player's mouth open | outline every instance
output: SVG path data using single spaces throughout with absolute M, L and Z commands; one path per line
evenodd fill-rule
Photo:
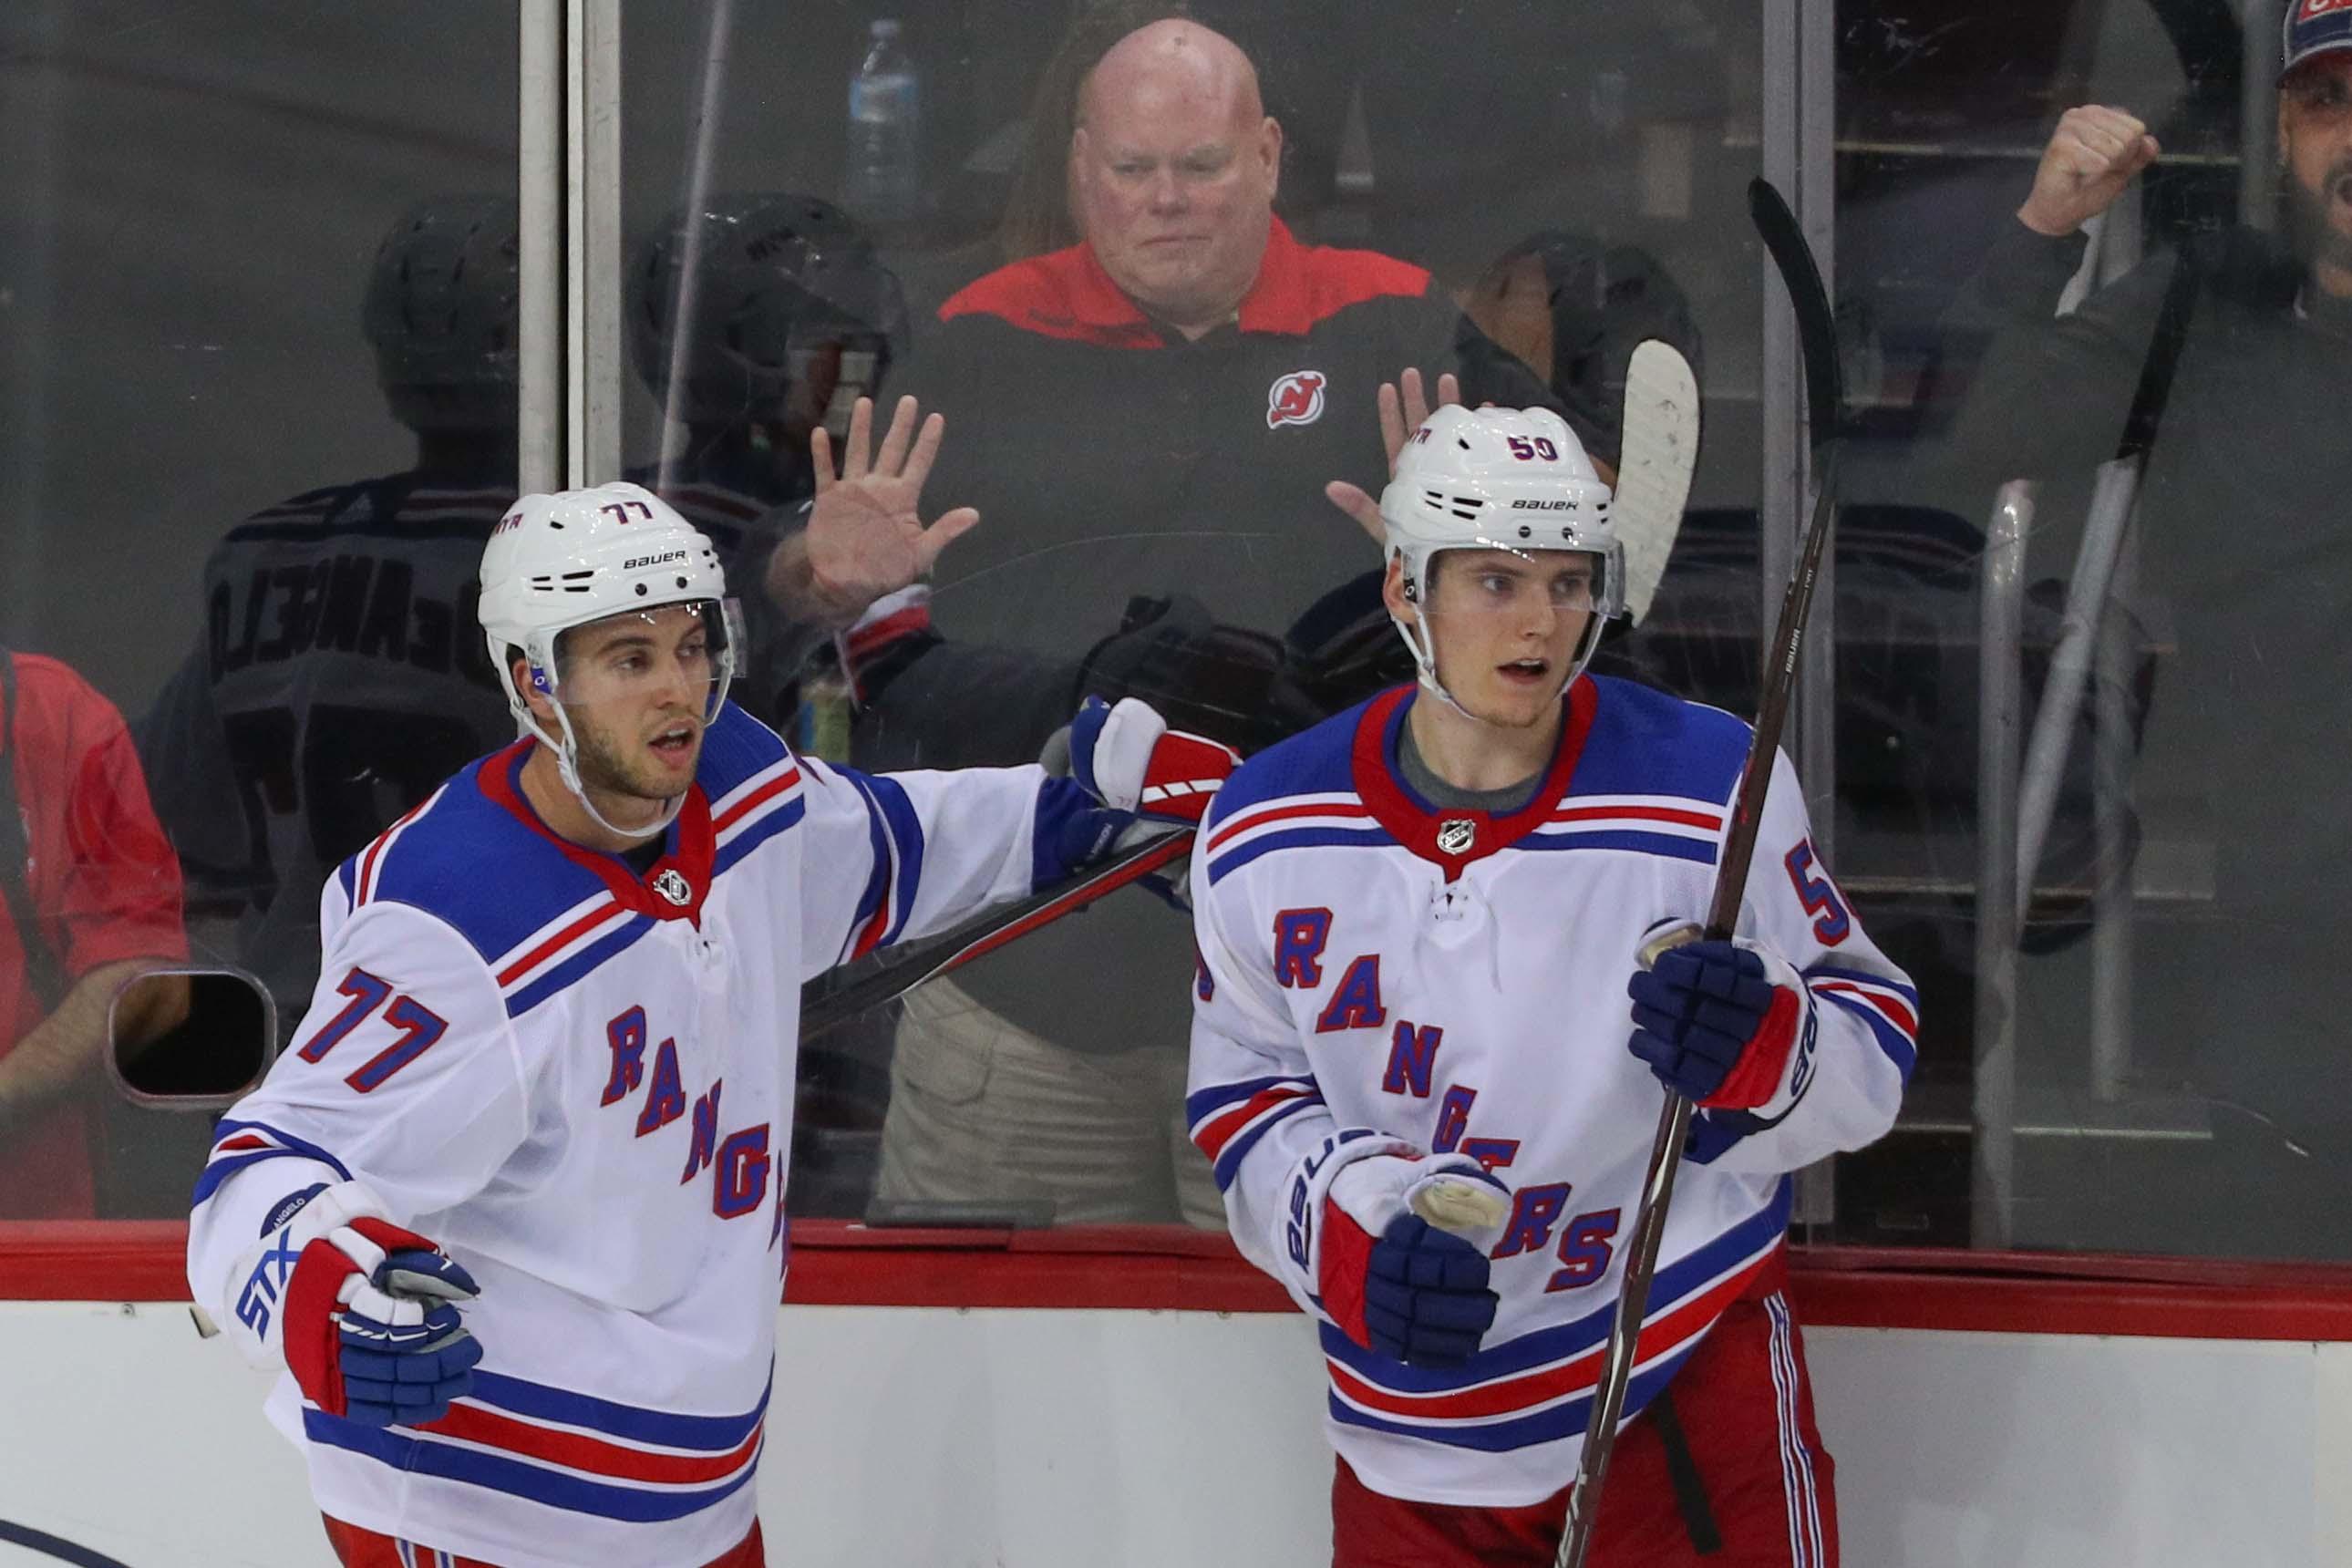
M 1514 661 L 1498 666 L 1499 672 L 1507 679 L 1523 684 L 1535 684 L 1540 682 L 1547 675 L 1550 668 L 1549 662 L 1541 659 L 1529 658 Z
M 691 749 L 695 734 L 694 725 L 681 721 L 659 731 L 650 742 L 654 750 L 667 760 L 674 762 L 682 761 Z

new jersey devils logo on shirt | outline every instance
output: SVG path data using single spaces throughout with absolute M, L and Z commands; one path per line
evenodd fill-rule
M 1277 378 L 1269 388 L 1266 419 L 1269 430 L 1286 425 L 1309 425 L 1318 420 L 1324 411 L 1326 375 L 1317 371 L 1296 371 Z
M 684 875 L 673 867 L 663 870 L 653 879 L 652 886 L 655 891 L 675 906 L 684 907 L 692 900 L 692 888 Z

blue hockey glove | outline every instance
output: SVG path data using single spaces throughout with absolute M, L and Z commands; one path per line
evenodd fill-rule
M 1318 1260 L 1319 1293 L 1325 1310 L 1340 1330 L 1360 1345 L 1413 1365 L 1442 1368 L 1461 1365 L 1474 1354 L 1495 1320 L 1499 1300 L 1489 1285 L 1489 1260 L 1479 1241 L 1434 1227 L 1414 1212 L 1413 1193 L 1433 1184 L 1475 1184 L 1507 1201 L 1502 1183 L 1464 1156 L 1444 1156 L 1433 1162 L 1378 1154 L 1351 1163 L 1334 1179 L 1325 1197 Z
M 1664 951 L 1648 970 L 1637 970 L 1627 982 L 1634 1029 L 1628 1047 L 1668 1089 L 1707 1109 L 1744 1111 L 1768 1126 L 1788 1114 L 1811 1081 L 1817 1020 L 1811 993 L 1787 961 L 1750 942 L 1695 942 Z
M 455 1303 L 478 1295 L 470 1275 L 427 1239 L 378 1218 L 357 1217 L 305 1245 L 286 1289 L 285 1358 L 307 1398 L 329 1414 L 373 1426 L 423 1426 L 447 1415 L 452 1401 L 471 1392 L 473 1367 L 481 1360 L 481 1346 L 463 1325 Z

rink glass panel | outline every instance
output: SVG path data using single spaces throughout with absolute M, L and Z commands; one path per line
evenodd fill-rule
M 511 8 L 383 5 L 358 12 L 247 0 L 195 9 L 36 0 L 0 17 L 0 156 L 8 196 L 0 226 L 0 351 L 8 411 L 0 419 L 0 644 L 65 666 L 80 724 L 44 759 L 74 780 L 70 805 L 114 842 L 75 848 L 114 865 L 97 910 L 36 875 L 47 903 L 34 919 L 73 942 L 113 942 L 130 906 L 164 902 L 167 935 L 121 949 L 187 944 L 186 967 L 245 970 L 263 978 L 284 1033 L 301 1016 L 317 962 L 315 868 L 362 845 L 454 766 L 512 734 L 487 679 L 471 616 L 471 562 L 514 484 L 511 215 L 516 179 L 517 26 Z M 223 1037 L 168 1035 L 129 1064 L 129 1093 L 104 1077 L 4 1136 L 16 1149 L 65 1133 L 60 1159 L 92 1150 L 94 1208 L 104 1216 L 184 1215 L 211 1117 L 131 1096 L 194 1095 L 268 1024 L 254 988 L 197 979 L 191 1022 Z M 125 869 L 153 825 L 163 828 L 184 889 Z M 116 715 L 135 742 L 132 774 L 153 814 L 125 799 Z M 392 346 L 404 392 L 387 395 L 375 343 Z M 389 280 L 379 252 L 407 219 Z
M 2298 1113 L 2339 1100 L 2326 821 L 2340 787 L 2311 750 L 2334 735 L 2341 655 L 2295 631 L 2286 656 L 2248 628 L 2325 626 L 2343 573 L 2325 539 L 2263 598 L 2231 597 L 2231 508 L 2195 541 L 2220 574 L 2180 572 L 2179 536 L 2139 535 L 2116 582 L 2126 610 L 2084 690 L 2006 994 L 1980 958 L 1979 700 L 1996 660 L 2017 671 L 2021 726 L 2039 710 L 2092 496 L 2087 462 L 2040 475 L 2012 650 L 1984 646 L 1985 530 L 2006 469 L 1967 423 L 1987 344 L 1951 310 L 2024 195 L 2037 153 L 2067 103 L 2120 102 L 2150 121 L 2168 151 L 2099 247 L 2110 274 L 2197 231 L 2272 222 L 2273 5 L 2108 4 L 1808 8 L 1833 42 L 1832 145 L 1799 154 L 1835 195 L 1833 289 L 1855 408 L 1829 640 L 1834 729 L 1807 782 L 1830 861 L 1863 920 L 1924 991 L 1920 1066 L 1897 1133 L 1811 1184 L 1801 1233 L 1812 1241 L 2341 1258 L 2342 1149 Z M 189 19 L 52 3 L 11 13 L 5 27 L 9 407 L 0 443 L 13 500 L 0 539 L 0 641 L 65 662 L 128 722 L 185 883 L 189 958 L 261 974 L 290 1032 L 316 956 L 254 865 L 344 852 L 502 729 L 467 647 L 457 563 L 411 562 L 404 620 L 380 556 L 274 590 L 250 636 L 235 561 L 219 617 L 205 569 L 229 530 L 295 495 L 415 469 L 418 440 L 387 404 L 361 315 L 380 242 L 422 199 L 514 187 L 514 16 L 373 10 L 362 24 L 248 5 Z M 1609 400 L 1609 349 L 1637 331 L 1688 331 L 1706 397 L 1706 441 L 1684 544 L 1648 626 L 1604 648 L 1602 666 L 1740 712 L 1755 704 L 1766 296 L 1740 189 L 1765 163 L 1775 20 L 1714 6 L 1605 21 L 1545 5 L 1204 7 L 1255 52 L 1286 144 L 1276 210 L 1302 243 L 1372 248 L 1430 269 L 1496 338 L 1557 382 L 1582 343 Z M 805 1048 L 791 1190 L 798 1214 L 863 1215 L 894 1156 L 902 1217 L 1177 1219 L 1187 1213 L 1176 1100 L 1189 967 L 1183 920 L 1134 890 L 912 1001 L 834 1032 Z M 1265 649 L 1378 558 L 1338 515 L 1268 503 L 1139 547 L 1129 506 L 1045 550 L 1024 507 L 997 502 L 934 582 L 935 670 L 978 676 L 991 702 L 948 729 L 845 700 L 837 658 L 768 615 L 744 698 L 811 751 L 882 767 L 1018 760 L 1136 599 L 1171 601 L 1150 625 L 1216 631 L 1207 655 L 1137 673 L 1258 720 Z M 622 6 L 622 267 L 698 191 L 849 200 L 847 101 L 872 7 Z M 940 303 L 1057 227 L 1051 180 L 1020 182 L 1026 113 L 1073 8 L 1008 3 L 894 8 L 921 92 L 914 208 L 847 215 L 898 299 L 880 392 L 919 391 Z M 747 598 L 806 480 L 792 441 L 667 425 L 624 318 L 620 466 L 695 487 Z M 1056 418 L 982 451 L 950 443 L 926 512 L 964 501 L 948 484 L 1065 498 L 1202 459 L 1225 405 L 1080 442 L 1087 387 L 1015 384 L 1002 401 Z M 313 642 L 355 603 L 351 641 L 399 651 L 402 676 L 311 701 L 290 733 L 261 697 L 205 771 L 165 701 L 186 664 L 256 658 L 287 615 Z M 175 1212 L 204 1138 L 201 1115 L 113 1109 L 97 1169 L 103 1214 Z M 2188 367 L 2149 462 L 2157 485 L 2201 447 L 2266 452 L 2261 389 L 2225 424 L 2192 388 L 2225 354 Z M 443 551 L 513 474 L 461 440 Z M 1053 1117 L 1098 1206 L 1047 1203 L 1050 1156 L 1019 1115 Z M 1369 679 L 1398 673 L 1378 622 L 1341 599 Z M 1596 279 L 1633 279 L 1643 310 L 1576 313 Z M 1076 1051 L 1013 1054 L 988 1037 L 1006 1021 Z M 1323 474 L 1376 486 L 1378 451 L 1358 451 Z M 941 1111 L 889 1148 L 894 1101 Z M 822 331 L 785 363 L 841 374 Z M 909 1008 L 951 1046 L 905 1049 Z M 991 1079 L 1019 1113 L 992 1123 Z
M 2332 623 L 2348 577 L 2326 487 L 2341 485 L 2341 453 L 2291 429 L 2265 434 L 2305 363 L 2325 386 L 2352 366 L 2293 312 L 2293 284 L 2239 262 L 2276 235 L 2278 5 L 2181 7 L 2137 5 L 1838 6 L 1836 295 L 1849 384 L 1858 405 L 1838 588 L 1837 868 L 1859 910 L 1921 986 L 1926 1027 L 1904 1124 L 1880 1147 L 1840 1163 L 1832 1237 L 1842 1241 L 2341 1260 L 2352 1245 L 2339 1217 L 2347 1173 L 2332 830 L 2343 786 L 2329 764 L 2341 651 L 2299 628 Z M 1997 321 L 1971 305 L 1969 280 L 2022 230 L 2015 216 L 2060 114 L 2083 103 L 2119 105 L 2147 122 L 2164 155 L 2110 210 L 2063 307 L 2104 321 L 2110 366 L 2092 378 L 2057 329 Z M 2116 537 L 2095 530 L 2096 465 L 2115 457 L 2137 377 L 2160 353 L 2164 268 L 2185 247 L 2201 258 L 2200 292 L 2186 297 L 2174 383 L 2146 457 L 2134 521 Z M 2063 746 L 2045 771 L 2041 846 L 2018 919 L 1981 891 L 2018 874 L 2016 821 L 2033 834 L 2031 731 L 2072 698 Z M 2078 684 L 2063 679 L 2062 644 L 2073 624 L 2099 628 Z M 1995 508 L 2000 486 L 2034 481 L 2013 542 Z M 2066 591 L 2112 566 L 2111 591 L 2074 616 Z M 2021 752 L 1985 774 L 1981 744 L 2012 724 Z M 2270 458 L 2226 479 L 2218 454 L 2243 439 Z
M 817 753 L 877 769 L 1033 761 L 1081 693 L 1137 695 L 1251 752 L 1411 672 L 1374 595 L 1380 551 L 1319 493 L 1335 478 L 1377 491 L 1386 474 L 1371 410 L 1381 378 L 1448 369 L 1462 303 L 1517 355 L 1614 423 L 1626 356 L 1646 331 L 1676 337 L 1701 364 L 1709 425 L 1696 494 L 1754 565 L 1761 300 L 1742 188 L 1759 169 L 1759 23 L 1734 11 L 1601 19 L 1538 5 L 1347 6 L 1318 3 L 1193 7 L 1253 54 L 1284 142 L 1273 212 L 1299 244 L 1370 251 L 1433 274 L 1438 299 L 1421 310 L 1344 311 L 1299 335 L 1129 350 L 1042 321 L 1021 331 L 1000 268 L 1074 241 L 1066 193 L 1068 5 L 624 7 L 625 465 L 653 472 L 721 522 L 730 491 L 790 510 L 805 489 L 797 449 L 824 390 L 795 384 L 790 430 L 771 412 L 730 433 L 715 377 L 670 377 L 668 364 L 772 358 L 782 333 L 740 258 L 707 266 L 683 352 L 675 340 L 684 210 L 705 192 L 701 244 L 724 252 L 731 224 L 774 221 L 747 193 L 812 207 L 807 341 L 856 303 L 891 318 L 882 405 L 911 392 L 950 420 L 924 512 L 977 504 L 983 521 L 940 559 L 928 609 L 935 645 L 875 657 L 853 635 L 854 699 L 830 642 L 782 683 L 773 720 Z M 915 1223 L 1223 1222 L 1204 1162 L 1185 1142 L 1181 1104 L 1192 963 L 1188 917 L 1135 888 L 803 1046 L 790 1200 L 794 1214 Z M 876 18 L 890 16 L 920 83 L 919 196 L 909 207 L 861 196 L 848 101 Z M 735 559 L 751 571 L 770 542 L 754 538 Z

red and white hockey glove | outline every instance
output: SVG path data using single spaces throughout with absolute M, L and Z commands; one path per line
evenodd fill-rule
M 1635 1030 L 1628 1047 L 1665 1086 L 1706 1109 L 1746 1113 L 1762 1127 L 1777 1123 L 1793 1109 L 1811 1081 L 1818 1023 L 1812 994 L 1786 959 L 1751 941 L 1737 939 L 1725 942 L 1696 942 L 1667 949 L 1627 982 Z
M 1170 730 L 1162 717 L 1144 701 L 1128 697 L 1113 706 L 1090 697 L 1083 705 L 1069 728 L 1071 773 L 1083 789 L 1108 806 L 1157 821 L 1195 827 L 1205 815 L 1213 796 L 1242 760 L 1232 748 L 1201 736 Z
M 281 1359 L 308 1399 L 327 1414 L 373 1426 L 424 1425 L 446 1415 L 453 1400 L 469 1393 L 481 1350 L 454 1305 L 479 1294 L 472 1277 L 428 1239 L 387 1221 L 373 1194 L 355 1182 L 294 1194 L 268 1217 L 260 1243 L 237 1267 L 236 1313 L 241 1350 L 261 1365 Z
M 1410 1364 L 1433 1367 L 1460 1366 L 1475 1353 L 1496 1316 L 1499 1300 L 1490 1286 L 1487 1251 L 1496 1240 L 1510 1200 L 1507 1187 L 1475 1161 L 1457 1153 L 1430 1157 L 1379 1153 L 1349 1162 L 1334 1174 L 1324 1193 L 1317 1262 L 1318 1289 L 1326 1314 L 1356 1343 Z M 1444 1219 L 1466 1234 L 1433 1226 L 1424 1215 Z

